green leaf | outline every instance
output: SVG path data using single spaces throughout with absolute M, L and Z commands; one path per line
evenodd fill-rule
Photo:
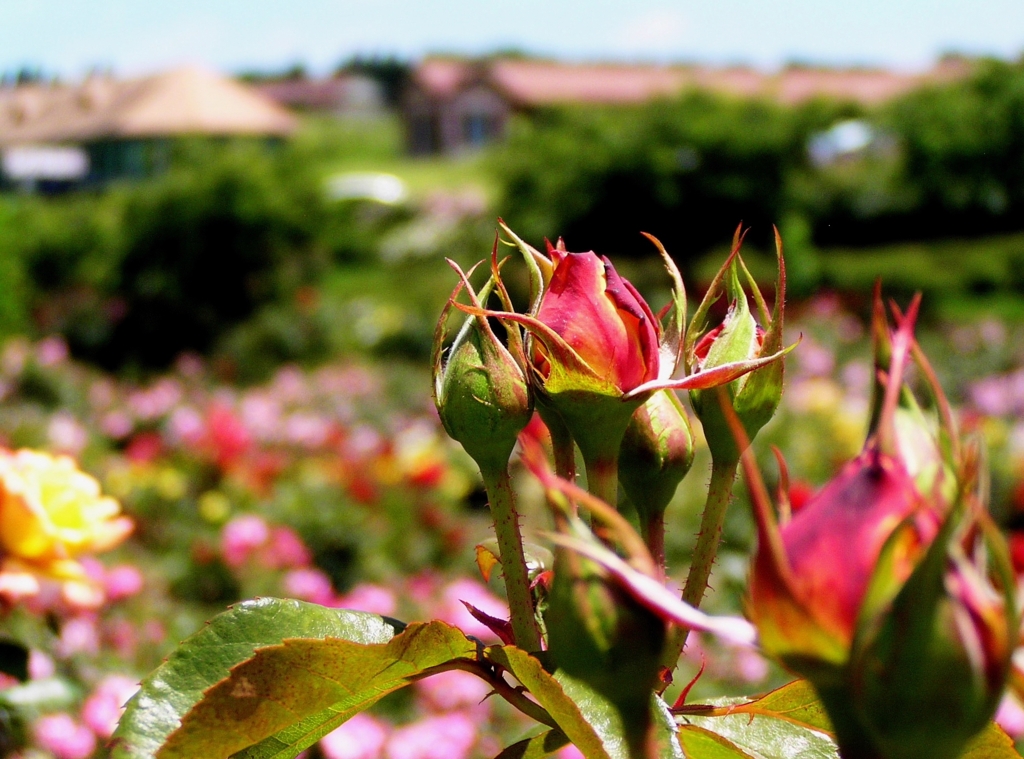
M 741 713 L 753 715 L 759 714 L 787 721 L 797 725 L 820 731 L 832 735 L 833 729 L 823 705 L 812 686 L 806 680 L 797 680 L 772 691 L 761 697 L 731 710 L 732 713 Z
M 328 734 L 352 717 L 367 708 L 370 704 L 358 704 L 349 708 L 333 706 L 311 715 L 249 747 L 232 755 L 232 759 L 292 759 L 300 752 Z
M 735 756 L 741 757 L 752 756 L 761 759 L 790 759 L 795 756 L 804 759 L 838 759 L 839 755 L 834 741 L 826 734 L 800 726 L 785 720 L 767 716 L 740 713 L 727 716 L 695 717 L 688 718 L 691 724 L 714 733 L 723 740 L 722 745 L 735 751 Z M 721 757 L 730 757 L 734 754 L 722 753 Z M 681 736 L 681 740 L 689 747 L 687 739 Z M 688 755 L 701 756 L 690 751 Z
M 971 740 L 960 759 L 1019 759 L 1020 755 L 1014 747 L 1013 741 L 997 724 L 990 722 L 980 733 Z
M 511 646 L 487 648 L 485 657 L 511 672 L 550 715 L 569 739 L 589 759 L 630 759 L 623 722 L 618 710 L 614 705 L 583 682 L 558 671 L 553 675 L 547 672 L 536 658 L 521 650 Z M 682 759 L 682 754 L 675 736 L 675 723 L 661 699 L 654 697 L 654 720 L 660 759 Z
M 702 759 L 785 759 L 789 757 L 838 759 L 838 751 L 832 738 L 832 728 L 824 709 L 813 688 L 806 680 L 796 680 L 752 701 L 729 703 L 725 698 L 716 704 L 688 707 L 694 711 L 683 714 L 686 723 L 680 726 L 679 739 L 687 756 Z M 1005 732 L 994 723 L 990 724 L 971 741 L 960 759 L 1018 759 L 1019 755 Z
M 743 751 L 731 741 L 707 729 L 693 725 L 683 725 L 679 731 L 679 740 L 687 757 L 696 757 L 700 759 L 758 759 L 750 754 Z
M 504 749 L 495 759 L 542 759 L 569 744 L 569 739 L 560 730 L 550 729 L 540 734 L 513 744 Z
M 338 713 L 322 727 L 296 736 L 292 730 L 281 740 L 282 748 L 291 748 L 294 755 L 350 716 L 364 710 L 389 693 L 405 686 L 426 670 L 459 659 L 475 659 L 477 646 L 457 629 L 440 621 L 412 624 L 385 644 L 366 644 L 337 638 L 313 639 L 286 639 L 282 644 L 259 649 L 251 659 L 232 669 L 230 677 L 209 690 L 157 753 L 158 759 L 213 759 L 227 757 L 292 727 L 300 719 L 334 709 Z
M 305 681 L 323 679 L 294 667 L 278 671 L 276 684 L 265 681 L 273 665 L 292 648 L 283 642 L 299 643 L 297 653 L 319 646 L 343 656 L 333 667 L 369 665 L 366 652 L 390 651 L 400 654 L 410 647 L 423 657 L 402 662 L 396 672 L 413 669 L 424 662 L 475 654 L 475 646 L 460 632 L 440 623 L 423 635 L 423 624 L 402 630 L 402 624 L 371 614 L 327 608 L 292 600 L 261 599 L 240 604 L 212 620 L 206 627 L 182 643 L 169 659 L 143 681 L 140 691 L 130 702 L 113 739 L 113 759 L 150 759 L 155 756 L 227 757 L 330 708 L 350 694 L 348 689 L 324 704 L 303 697 L 316 690 Z M 276 686 L 279 691 L 291 688 L 298 699 L 286 699 L 276 705 L 279 713 L 272 720 L 262 711 L 250 709 L 267 692 L 269 696 Z M 226 693 L 235 704 L 236 723 L 229 714 L 216 712 Z M 195 732 L 206 733 L 203 749 L 189 750 Z M 202 721 L 217 713 L 216 728 L 202 728 Z M 185 754 L 164 746 L 171 740 L 184 748 Z M 370 690 L 381 687 L 388 688 L 377 680 L 366 683 Z M 332 698 L 327 687 L 315 691 L 324 698 Z M 331 714 L 336 717 L 352 705 L 341 705 Z M 437 652 L 422 651 L 432 643 L 440 644 Z M 242 698 L 252 688 L 260 698 Z M 284 705 L 304 708 L 288 713 Z M 242 701 L 249 706 L 251 713 L 245 716 Z M 259 722 L 267 732 L 260 734 L 255 725 Z M 300 748 L 290 753 L 280 753 L 276 756 L 293 756 Z M 401 637 L 394 646 L 387 645 Z
M 486 649 L 485 657 L 512 673 L 516 678 L 547 711 L 574 745 L 589 759 L 619 759 L 626 756 L 622 753 L 609 753 L 597 731 L 580 710 L 586 707 L 582 704 L 577 704 L 563 688 L 562 683 L 544 669 L 539 661 L 527 653 L 512 646 L 497 646 Z
M 737 702 L 726 700 L 708 706 L 690 707 L 693 711 L 683 712 L 686 723 L 680 727 L 680 740 L 688 756 L 698 756 L 702 759 L 732 759 L 742 757 L 756 757 L 760 759 L 785 759 L 796 756 L 806 759 L 838 759 L 838 752 L 831 733 L 831 725 L 816 692 L 806 681 L 798 680 L 781 687 L 757 699 Z

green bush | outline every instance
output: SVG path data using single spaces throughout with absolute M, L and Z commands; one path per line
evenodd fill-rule
M 240 145 L 227 149 L 199 144 L 169 173 L 126 194 L 123 213 L 124 242 L 117 272 L 116 295 L 123 300 L 123 313 L 113 326 L 108 339 L 95 348 L 95 357 L 108 366 L 131 362 L 146 366 L 164 366 L 185 348 L 207 352 L 225 330 L 249 318 L 262 303 L 282 301 L 313 276 L 324 253 L 317 246 L 317 235 L 326 215 L 326 204 L 316 182 L 304 182 L 300 172 L 291 171 L 256 146 Z
M 767 240 L 787 207 L 789 174 L 806 163 L 806 138 L 849 110 L 843 106 L 815 103 L 796 111 L 763 101 L 729 99 L 695 92 L 676 100 L 658 102 L 636 109 L 572 109 L 555 111 L 516 126 L 505 149 L 499 153 L 494 166 L 503 184 L 502 213 L 513 227 L 532 239 L 565 235 L 570 249 L 594 249 L 629 254 L 647 250 L 637 231 L 644 230 L 658 236 L 678 259 L 687 260 L 729 237 L 740 220 L 755 228 L 755 234 Z
M 294 307 L 307 285 L 315 283 L 331 262 L 364 262 L 375 256 L 379 238 L 405 214 L 363 202 L 329 202 L 323 188 L 322 165 L 337 147 L 320 129 L 291 143 L 274 146 L 244 141 L 198 141 L 176 144 L 173 164 L 166 173 L 140 182 L 54 197 L 0 196 L 0 274 L 7 285 L 0 299 L 0 333 L 63 333 L 76 354 L 109 367 L 161 368 L 185 350 L 208 353 L 224 345 L 233 359 L 240 352 L 259 353 L 262 363 L 323 351 L 308 309 Z M 295 346 L 285 345 L 299 332 L 304 338 Z M 244 334 L 235 332 L 254 319 Z

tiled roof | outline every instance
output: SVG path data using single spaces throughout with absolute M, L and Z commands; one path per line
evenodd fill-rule
M 661 96 L 671 96 L 681 91 L 688 82 L 688 74 L 685 69 L 677 67 L 610 65 L 581 65 L 559 64 L 535 61 L 500 60 L 491 65 L 490 80 L 512 100 L 524 105 L 534 106 L 565 102 L 622 104 L 641 102 Z
M 971 65 L 965 61 L 944 62 L 922 75 L 875 69 L 838 69 L 803 67 L 790 67 L 776 73 L 766 73 L 747 67 L 668 66 L 611 64 L 573 64 L 535 60 L 497 59 L 489 62 L 454 59 L 427 59 L 414 71 L 414 82 L 431 97 L 442 100 L 452 97 L 472 80 L 486 81 L 516 105 L 527 107 L 564 103 L 619 104 L 635 103 L 676 94 L 688 88 L 697 88 L 743 97 L 768 97 L 790 104 L 821 96 L 852 100 L 868 105 L 877 104 L 928 82 L 945 81 L 966 75 Z
M 110 138 L 132 138 L 191 135 L 285 135 L 296 129 L 297 121 L 292 114 L 247 86 L 201 69 L 184 68 L 141 79 L 124 81 L 94 76 L 78 86 L 34 85 L 0 89 L 0 144 L 85 142 Z

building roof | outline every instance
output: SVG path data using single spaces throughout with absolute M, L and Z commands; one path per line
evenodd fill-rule
M 446 99 L 455 95 L 470 79 L 477 72 L 481 70 L 481 66 L 467 60 L 459 59 L 429 58 L 420 63 L 413 72 L 412 77 L 413 82 L 427 94 L 438 99 Z
M 971 70 L 970 62 L 963 59 L 952 59 L 942 62 L 928 71 L 917 74 L 865 68 L 839 69 L 812 67 L 788 67 L 767 82 L 766 92 L 780 101 L 789 104 L 798 103 L 816 97 L 828 97 L 851 100 L 870 106 L 882 103 L 923 85 L 949 81 L 966 76 Z
M 533 107 L 566 103 L 627 104 L 676 95 L 687 89 L 701 89 L 742 97 L 765 97 L 789 104 L 802 102 L 817 97 L 844 99 L 872 105 L 888 100 L 921 85 L 965 76 L 971 68 L 968 61 L 944 61 L 930 71 L 920 74 L 861 68 L 845 69 L 790 67 L 773 74 L 747 67 L 669 66 L 610 64 L 574 64 L 537 60 L 497 59 L 489 62 L 454 59 L 426 59 L 414 72 L 413 80 L 426 95 L 439 100 L 448 100 L 472 82 L 481 81 L 488 83 L 518 107 Z
M 77 86 L 33 85 L 0 89 L 0 145 L 40 143 L 80 143 L 106 139 L 122 139 L 195 135 L 265 135 L 282 136 L 291 133 L 297 126 L 296 118 L 286 110 L 246 85 L 199 68 L 182 68 L 136 80 L 117 80 L 107 77 L 92 77 Z
M 643 102 L 654 98 L 675 95 L 687 85 L 689 78 L 687 70 L 681 67 L 610 65 L 576 65 L 524 60 L 497 60 L 490 69 L 490 80 L 512 100 L 526 106 L 538 106 L 564 102 L 574 102 L 604 104 L 623 104 Z

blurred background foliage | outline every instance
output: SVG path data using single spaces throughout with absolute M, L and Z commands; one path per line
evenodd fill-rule
M 818 100 L 790 107 L 767 101 L 732 99 L 703 92 L 629 108 L 558 107 L 519 117 L 504 144 L 457 157 L 408 157 L 397 117 L 347 121 L 307 115 L 298 137 L 275 145 L 239 140 L 194 140 L 176 144 L 169 171 L 150 179 L 55 196 L 0 193 L 0 334 L 65 335 L 75 355 L 108 368 L 138 372 L 166 367 L 184 350 L 213 356 L 228 376 L 256 381 L 286 361 L 311 362 L 350 351 L 424 357 L 436 309 L 452 281 L 440 258 L 470 263 L 488 252 L 497 215 L 533 243 L 563 235 L 570 249 L 588 249 L 639 260 L 650 252 L 638 230 L 658 235 L 681 265 L 691 285 L 699 287 L 740 221 L 752 229 L 746 245 L 753 259 L 771 254 L 771 225 L 779 225 L 786 244 L 793 294 L 800 298 L 823 286 L 859 300 L 878 276 L 898 293 L 923 290 L 932 316 L 992 313 L 1019 319 L 1024 269 L 1024 63 L 976 61 L 971 77 L 911 92 L 872 111 L 850 103 Z M 397 174 L 409 191 L 399 203 L 330 199 L 328 178 L 354 170 Z M 828 140 L 846 128 L 862 136 L 852 149 L 827 150 Z

